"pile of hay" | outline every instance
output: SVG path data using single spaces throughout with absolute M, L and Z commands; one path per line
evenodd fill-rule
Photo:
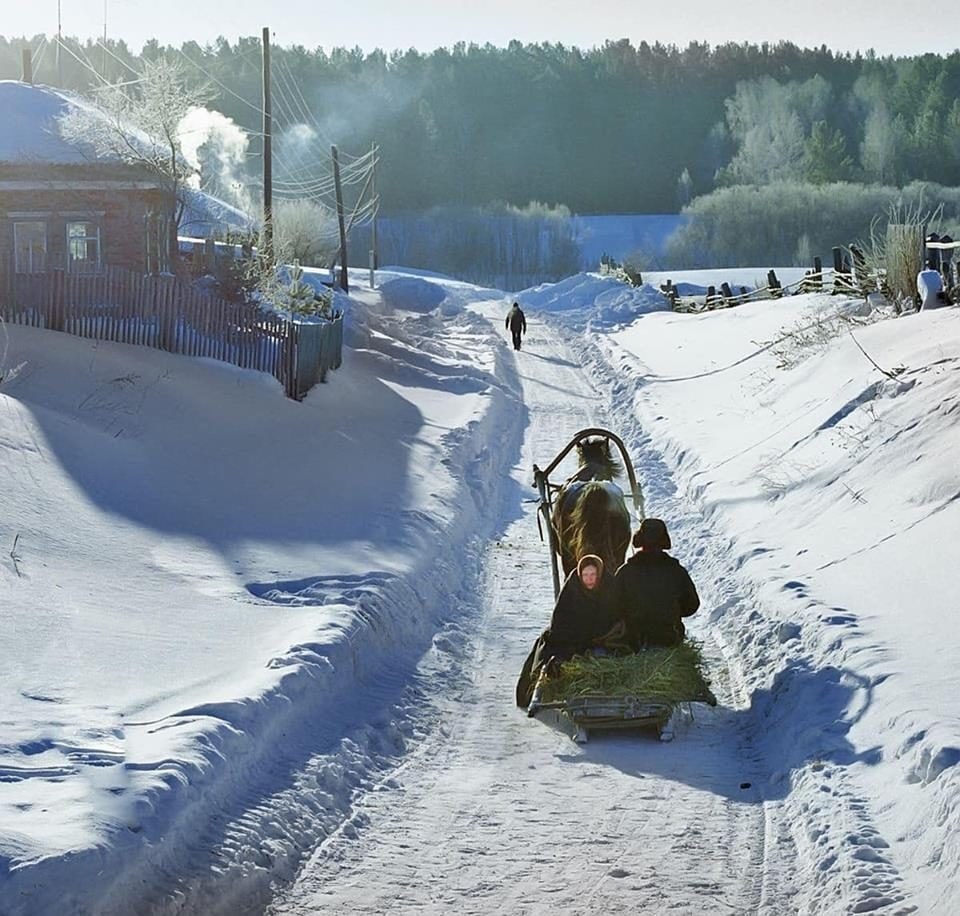
M 635 697 L 674 704 L 690 701 L 703 701 L 715 705 L 716 701 L 710 689 L 701 652 L 697 644 L 687 641 L 678 646 L 667 648 L 649 648 L 635 654 L 621 657 L 578 656 L 562 664 L 557 675 L 547 678 L 542 687 L 542 701 L 549 702 L 590 695 L 610 697 Z

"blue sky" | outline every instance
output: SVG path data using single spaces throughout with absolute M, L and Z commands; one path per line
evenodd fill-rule
M 92 38 L 103 34 L 105 15 L 108 36 L 124 39 L 136 52 L 149 37 L 176 46 L 190 39 L 204 45 L 222 34 L 233 41 L 240 35 L 259 35 L 263 26 L 270 26 L 277 45 L 303 44 L 308 47 L 415 48 L 428 50 L 462 40 L 503 45 L 515 38 L 527 42 L 549 41 L 588 48 L 619 37 L 685 45 L 691 40 L 753 42 L 788 40 L 804 46 L 826 45 L 837 50 L 876 49 L 879 53 L 901 55 L 955 50 L 960 43 L 947 19 L 918 8 L 910 21 L 900 0 L 808 0 L 804 3 L 778 3 L 767 0 L 686 0 L 682 3 L 619 0 L 485 0 L 481 3 L 452 0 L 353 0 L 344 4 L 312 0 L 279 0 L 270 8 L 260 0 L 60 0 L 64 34 Z M 8 37 L 57 32 L 57 0 L 1 0 L 0 33 Z

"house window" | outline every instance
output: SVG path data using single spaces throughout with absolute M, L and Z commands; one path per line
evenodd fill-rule
M 15 263 L 14 268 L 16 273 L 32 273 L 45 271 L 47 263 L 47 225 L 44 220 L 14 221 L 14 243 Z
M 86 271 L 98 269 L 100 263 L 100 232 L 99 225 L 90 221 L 72 221 L 66 223 L 68 269 L 76 271 Z

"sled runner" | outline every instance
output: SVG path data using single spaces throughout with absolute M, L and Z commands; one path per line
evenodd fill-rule
M 572 731 L 573 740 L 579 743 L 587 743 L 590 731 L 654 728 L 662 741 L 671 741 L 675 732 L 672 721 L 675 711 L 670 704 L 645 701 L 637 697 L 622 698 L 603 696 L 579 696 L 560 701 L 538 702 L 536 696 L 527 711 L 530 717 L 552 718 L 558 726 Z
M 577 743 L 587 742 L 590 731 L 634 729 L 654 729 L 662 741 L 672 740 L 677 723 L 684 717 L 692 718 L 691 704 L 699 701 L 715 707 L 717 701 L 703 677 L 699 649 L 690 643 L 677 648 L 650 648 L 622 658 L 575 659 L 561 665 L 552 677 L 546 667 L 540 671 L 527 712 L 528 716 L 549 719 L 571 733 Z M 624 685 L 603 693 L 578 691 L 577 683 L 590 685 L 591 668 L 604 670 L 593 675 L 597 682 L 609 681 L 611 675 Z M 656 678 L 641 673 L 645 667 L 658 674 Z M 631 690 L 631 677 L 637 689 Z

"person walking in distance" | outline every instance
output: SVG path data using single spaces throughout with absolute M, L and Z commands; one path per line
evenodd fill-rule
M 512 307 L 506 316 L 505 327 L 510 329 L 512 333 L 513 346 L 516 351 L 521 350 L 521 336 L 526 333 L 526 321 L 525 316 L 518 302 L 514 302 Z

